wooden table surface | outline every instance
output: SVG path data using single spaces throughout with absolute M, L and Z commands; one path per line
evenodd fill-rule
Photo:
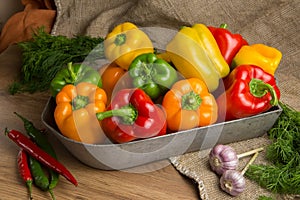
M 122 171 L 105 171 L 88 167 L 73 157 L 57 139 L 52 137 L 48 139 L 54 147 L 59 160 L 69 169 L 79 182 L 78 188 L 67 181 L 64 177 L 60 176 L 60 180 L 54 191 L 55 196 L 57 200 L 80 199 L 80 200 L 91 199 L 154 199 L 199 199 L 197 188 L 195 184 L 189 179 L 179 174 L 171 164 L 156 170 L 142 173 L 138 173 Z M 0 126 L 2 134 L 0 134 L 0 200 L 28 199 L 28 191 L 17 170 L 17 154 L 20 148 L 6 136 L 4 134 L 4 128 L 15 129 L 24 132 L 23 122 L 12 113 L 16 111 L 32 121 L 37 128 L 44 128 L 41 119 L 41 114 L 49 96 L 48 92 L 29 94 L 22 94 L 10 95 L 7 88 L 16 77 L 21 65 L 21 55 L 16 47 L 11 47 L 0 55 L 0 106 L 1 110 L 0 121 Z M 34 199 L 38 200 L 51 199 L 50 194 L 33 187 L 32 195 Z

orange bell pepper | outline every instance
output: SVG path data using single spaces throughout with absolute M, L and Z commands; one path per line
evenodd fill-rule
M 197 78 L 190 78 L 176 82 L 172 87 L 165 95 L 163 99 L 162 105 L 166 112 L 167 118 L 167 124 L 168 128 L 172 131 L 186 130 L 200 126 L 204 126 L 212 124 L 216 122 L 218 117 L 218 109 L 216 101 L 213 95 L 209 92 L 205 82 Z
M 102 142 L 105 138 L 105 134 L 104 134 L 98 121 L 96 117 L 96 113 L 104 111 L 106 107 L 107 97 L 105 91 L 96 85 L 86 82 L 82 82 L 76 85 L 69 84 L 63 87 L 61 91 L 57 94 L 56 99 L 56 103 L 57 105 L 54 112 L 54 118 L 57 125 L 62 134 L 67 137 L 74 140 L 86 143 L 90 143 L 93 144 Z
M 106 66 L 102 67 L 99 69 L 99 73 L 101 77 L 102 81 L 102 90 L 103 88 L 106 93 L 107 97 L 107 102 L 110 102 L 113 91 L 115 88 L 115 86 L 119 80 L 126 72 L 127 71 L 120 67 L 114 62 L 112 62 Z

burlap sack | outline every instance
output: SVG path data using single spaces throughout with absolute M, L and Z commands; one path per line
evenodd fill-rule
M 300 39 L 299 33 L 300 29 L 299 23 L 300 19 L 300 1 L 296 0 L 233 0 L 227 1 L 205 0 L 202 1 L 196 0 L 183 1 L 173 0 L 87 0 L 83 1 L 79 0 L 56 0 L 57 12 L 57 16 L 56 21 L 52 30 L 52 34 L 57 35 L 65 35 L 71 37 L 80 34 L 103 37 L 116 25 L 123 22 L 128 21 L 132 22 L 141 27 L 162 27 L 176 30 L 183 25 L 191 25 L 195 23 L 201 23 L 213 26 L 217 26 L 223 23 L 228 23 L 230 31 L 242 34 L 250 44 L 261 43 L 272 46 L 280 50 L 284 54 L 276 74 L 277 80 L 282 94 L 281 101 L 288 104 L 298 110 L 300 110 L 300 100 L 299 96 L 300 82 L 300 67 L 299 63 Z M 194 180 L 199 184 L 199 192 L 202 199 L 230 199 L 230 196 L 220 190 L 218 186 L 218 177 L 210 171 L 207 161 L 207 151 L 196 152 L 170 158 L 171 162 L 177 170 Z M 269 141 L 265 135 L 263 137 L 231 144 L 235 148 L 237 152 L 241 152 L 252 149 L 259 146 L 263 146 L 267 145 Z M 256 183 L 247 180 L 247 190 L 239 197 L 234 199 L 257 199 L 259 195 L 265 195 L 270 196 L 269 192 L 257 186 Z M 256 163 L 266 163 L 263 152 L 256 161 Z M 241 161 L 241 166 L 247 162 L 247 158 Z M 280 199 L 285 197 L 276 197 Z
M 283 58 L 276 74 L 280 86 L 282 90 L 282 101 L 287 102 L 292 106 L 299 110 L 300 109 L 299 90 L 299 80 L 300 76 L 299 57 L 299 44 L 300 38 L 299 34 L 300 28 L 299 24 L 300 16 L 300 4 L 298 0 L 250 0 L 246 1 L 238 0 L 225 1 L 191 0 L 187 1 L 167 0 L 87 0 L 83 1 L 79 0 L 55 0 L 57 11 L 56 21 L 52 30 L 52 34 L 57 35 L 64 35 L 71 37 L 80 34 L 103 37 L 116 25 L 125 21 L 130 21 L 141 27 L 160 27 L 171 28 L 176 30 L 183 25 L 190 25 L 194 23 L 203 23 L 208 25 L 217 26 L 223 23 L 228 23 L 230 31 L 240 33 L 247 39 L 249 43 L 263 43 L 274 47 L 283 52 Z

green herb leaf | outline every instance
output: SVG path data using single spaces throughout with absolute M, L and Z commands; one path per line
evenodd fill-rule
M 18 43 L 18 45 L 22 50 L 22 66 L 20 74 L 20 80 L 17 81 L 10 86 L 9 91 L 12 94 L 23 92 L 29 92 L 31 93 L 39 91 L 44 91 L 49 89 L 50 83 L 58 71 L 62 68 L 69 62 L 83 62 L 87 57 L 91 62 L 104 57 L 103 37 L 94 38 L 87 36 L 77 36 L 73 38 L 68 38 L 65 36 L 54 36 L 45 32 L 43 28 L 39 28 L 33 36 L 32 40 Z
M 259 196 L 258 200 L 273 200 L 273 198 L 272 197 L 264 196 Z

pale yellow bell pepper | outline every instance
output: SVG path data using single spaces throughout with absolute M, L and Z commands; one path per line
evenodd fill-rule
M 186 78 L 198 78 L 205 82 L 210 92 L 211 92 L 217 89 L 219 85 L 219 80 L 229 74 L 230 69 L 228 65 L 222 55 L 214 38 L 212 34 L 206 26 L 202 24 L 196 24 L 191 27 L 182 27 L 171 41 L 167 45 L 166 50 L 169 55 L 170 59 L 175 66 L 178 71 Z

